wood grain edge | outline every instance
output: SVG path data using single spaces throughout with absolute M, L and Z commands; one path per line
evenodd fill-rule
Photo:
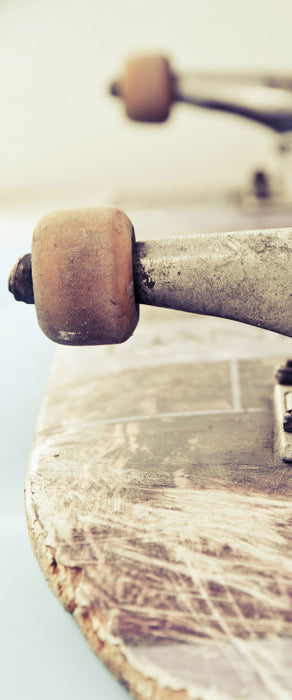
M 72 614 L 92 650 L 115 677 L 137 700 L 180 700 L 204 700 L 201 692 L 196 698 L 185 689 L 175 690 L 169 687 L 160 685 L 159 681 L 150 677 L 146 677 L 132 666 L 128 660 L 121 640 L 109 638 L 103 623 L 101 611 L 96 607 L 92 609 L 77 607 L 75 593 L 82 575 L 82 569 L 78 567 L 67 567 L 58 562 L 57 550 L 45 543 L 45 534 L 34 507 L 30 480 L 28 471 L 25 487 L 25 508 L 28 531 L 33 552 L 50 588 L 68 613 Z

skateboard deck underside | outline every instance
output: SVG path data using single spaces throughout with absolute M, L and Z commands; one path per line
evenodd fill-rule
M 26 511 L 33 548 L 50 585 L 68 611 L 72 613 L 93 648 L 136 698 L 205 698 L 292 698 L 291 658 L 292 654 L 292 468 L 280 460 L 275 446 L 272 401 L 275 365 L 289 354 L 292 340 L 232 322 L 148 308 L 141 310 L 141 321 L 134 336 L 125 345 L 106 348 L 59 348 L 51 372 L 34 443 L 26 484 Z M 165 216 L 171 230 L 171 215 Z

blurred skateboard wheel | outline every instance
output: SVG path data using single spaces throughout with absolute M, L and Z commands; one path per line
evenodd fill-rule
M 170 109 L 173 99 L 173 77 L 171 73 L 169 63 L 165 57 L 157 55 L 134 56 L 127 61 L 120 87 L 121 94 L 124 100 L 128 117 L 137 121 L 158 123 L 163 122 L 168 118 Z

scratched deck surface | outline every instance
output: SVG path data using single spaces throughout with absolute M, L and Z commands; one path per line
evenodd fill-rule
M 27 477 L 26 504 L 29 530 L 35 552 L 52 589 L 75 618 L 93 648 L 137 699 L 252 699 L 292 698 L 291 658 L 292 654 L 292 468 L 280 461 L 274 446 L 272 400 L 274 365 L 292 352 L 292 340 L 228 321 L 145 308 L 136 333 L 124 346 L 105 348 L 58 348 L 39 422 Z M 152 233 L 151 214 L 135 213 L 141 236 Z M 190 210 L 179 219 L 185 223 L 182 232 L 192 225 L 198 230 L 197 211 Z M 169 230 L 176 213 L 159 214 L 162 228 Z M 239 217 L 238 227 L 247 227 L 246 217 Z M 227 215 L 224 228 L 230 228 Z

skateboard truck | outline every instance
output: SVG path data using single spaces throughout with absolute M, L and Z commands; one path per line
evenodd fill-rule
M 183 102 L 199 107 L 231 113 L 252 120 L 270 128 L 279 134 L 284 134 L 292 131 L 292 78 L 283 76 L 245 76 L 195 73 L 183 75 L 175 73 L 167 59 L 159 55 L 145 55 L 131 57 L 126 63 L 121 79 L 113 83 L 110 88 L 110 93 L 123 99 L 128 117 L 134 120 L 144 122 L 163 122 L 168 118 L 172 105 L 176 102 Z
M 133 225 L 125 214 L 115 206 L 54 212 L 41 219 L 34 232 L 31 257 L 27 255 L 16 263 L 9 280 L 9 288 L 16 298 L 30 303 L 34 301 L 40 326 L 48 337 L 58 343 L 70 345 L 110 344 L 123 342 L 131 336 L 138 322 L 140 303 L 201 314 L 228 318 L 292 336 L 292 298 L 290 286 L 292 263 L 292 229 L 283 229 L 218 233 L 157 239 L 144 242 L 135 242 Z

